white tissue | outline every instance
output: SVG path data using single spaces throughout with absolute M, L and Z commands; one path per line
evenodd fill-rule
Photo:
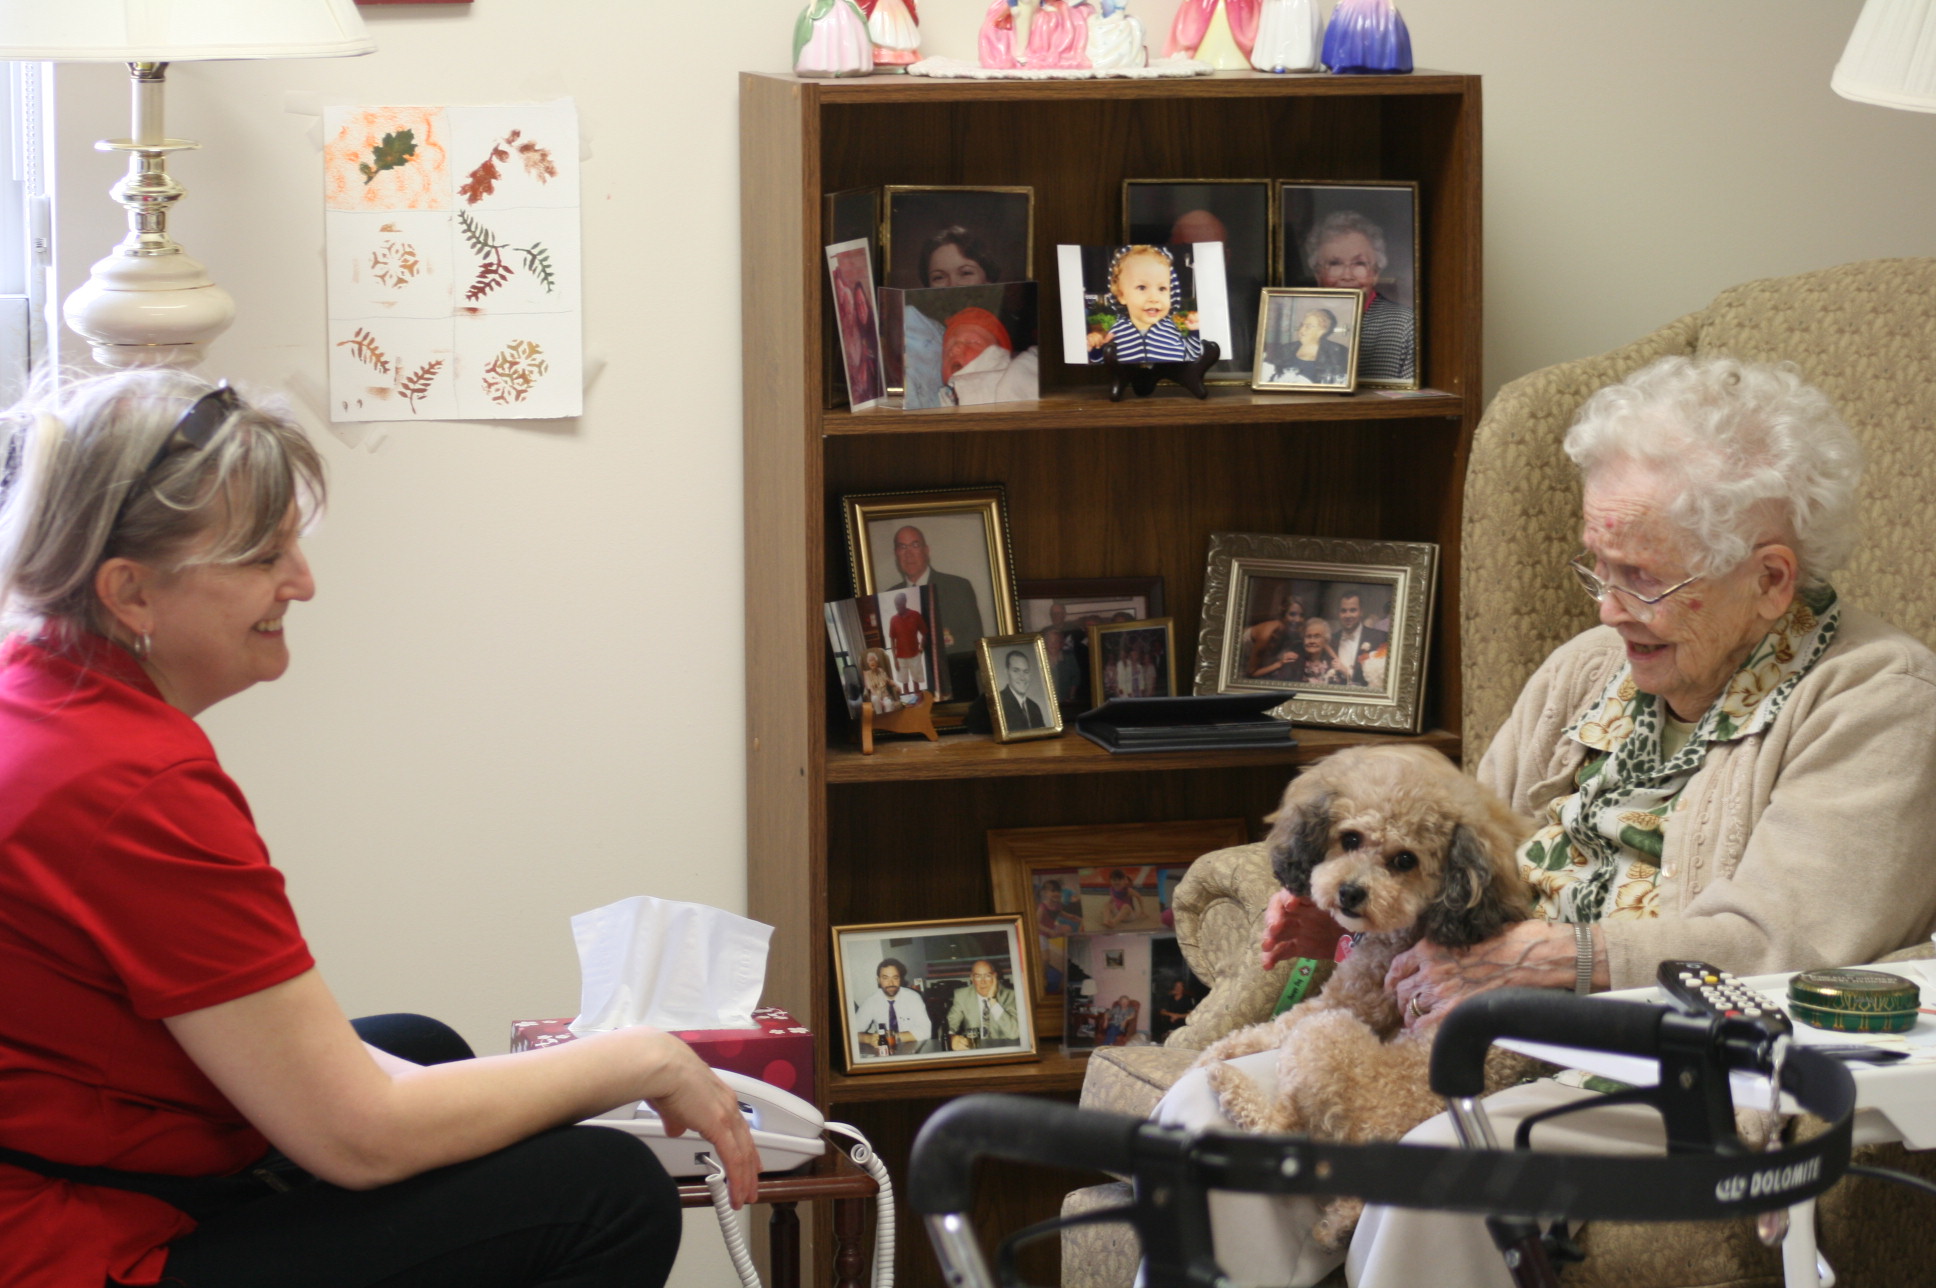
M 669 1030 L 739 1028 L 757 1028 L 751 1014 L 759 1002 L 772 927 L 707 905 L 664 900 L 640 895 L 577 915 L 570 919 L 581 965 L 581 1011 L 569 1027 L 576 1034 L 645 1024 Z

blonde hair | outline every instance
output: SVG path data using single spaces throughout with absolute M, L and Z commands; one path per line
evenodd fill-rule
M 305 525 L 322 508 L 326 492 L 324 462 L 301 428 L 286 412 L 237 402 L 197 450 L 173 441 L 181 418 L 215 387 L 200 377 L 169 369 L 142 369 L 66 380 L 50 375 L 0 421 L 0 630 L 38 630 L 55 623 L 105 634 L 110 621 L 94 589 L 95 572 L 109 559 L 125 558 L 170 572 L 203 563 L 241 563 L 261 556 L 278 540 L 292 505 Z

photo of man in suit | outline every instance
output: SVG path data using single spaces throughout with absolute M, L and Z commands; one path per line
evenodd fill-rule
M 908 524 L 897 529 L 893 538 L 894 561 L 902 579 L 885 588 L 889 591 L 924 585 L 932 586 L 953 695 L 958 699 L 974 694 L 975 644 L 987 632 L 975 586 L 966 578 L 931 567 L 929 545 L 921 528 Z
M 1009 733 L 1049 727 L 1043 707 L 1035 695 L 1039 694 L 1034 667 L 1027 651 L 1016 649 L 1006 653 L 1004 661 L 1005 685 L 999 695 L 1003 717 L 1004 732 Z
M 890 1056 L 915 1052 L 918 1044 L 930 1038 L 931 1024 L 922 994 L 904 985 L 908 970 L 899 958 L 890 956 L 881 960 L 876 971 L 877 990 L 856 1005 L 853 1020 L 858 1053 L 863 1056 Z
M 1368 686 L 1363 663 L 1386 645 L 1389 633 L 1367 626 L 1364 621 L 1363 596 L 1356 591 L 1347 591 L 1339 597 L 1332 647 L 1338 662 L 1350 672 L 1350 685 Z
M 972 964 L 969 984 L 957 988 L 945 1022 L 951 1049 L 961 1050 L 1020 1045 L 1021 1022 L 1013 989 L 1002 985 L 1000 976 L 993 962 L 983 959 Z

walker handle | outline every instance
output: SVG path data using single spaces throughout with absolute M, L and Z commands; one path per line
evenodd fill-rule
M 1065 1164 L 1078 1159 L 1084 1167 L 1126 1174 L 1135 1169 L 1135 1140 L 1146 1131 L 1160 1131 L 1153 1122 L 1128 1116 L 1081 1110 L 1073 1106 L 1026 1096 L 974 1094 L 951 1101 L 929 1116 L 915 1140 L 909 1166 L 909 1202 L 922 1215 L 968 1212 L 972 1206 L 974 1163 L 979 1157 L 992 1156 L 1026 1162 Z
M 1520 1038 L 1558 1045 L 1657 1058 L 1663 1018 L 1674 1014 L 1655 1004 L 1590 998 L 1548 989 L 1506 988 L 1481 993 L 1458 1004 L 1441 1024 L 1431 1053 L 1430 1080 L 1433 1091 L 1445 1097 L 1474 1097 L 1484 1093 L 1484 1059 L 1491 1044 L 1500 1037 Z

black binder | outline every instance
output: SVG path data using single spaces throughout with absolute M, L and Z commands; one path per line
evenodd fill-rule
M 1249 748 L 1289 748 L 1297 745 L 1292 725 L 1267 713 L 1293 695 L 1287 693 L 1265 692 L 1196 696 L 1113 699 L 1077 717 L 1077 732 L 1113 753 Z

